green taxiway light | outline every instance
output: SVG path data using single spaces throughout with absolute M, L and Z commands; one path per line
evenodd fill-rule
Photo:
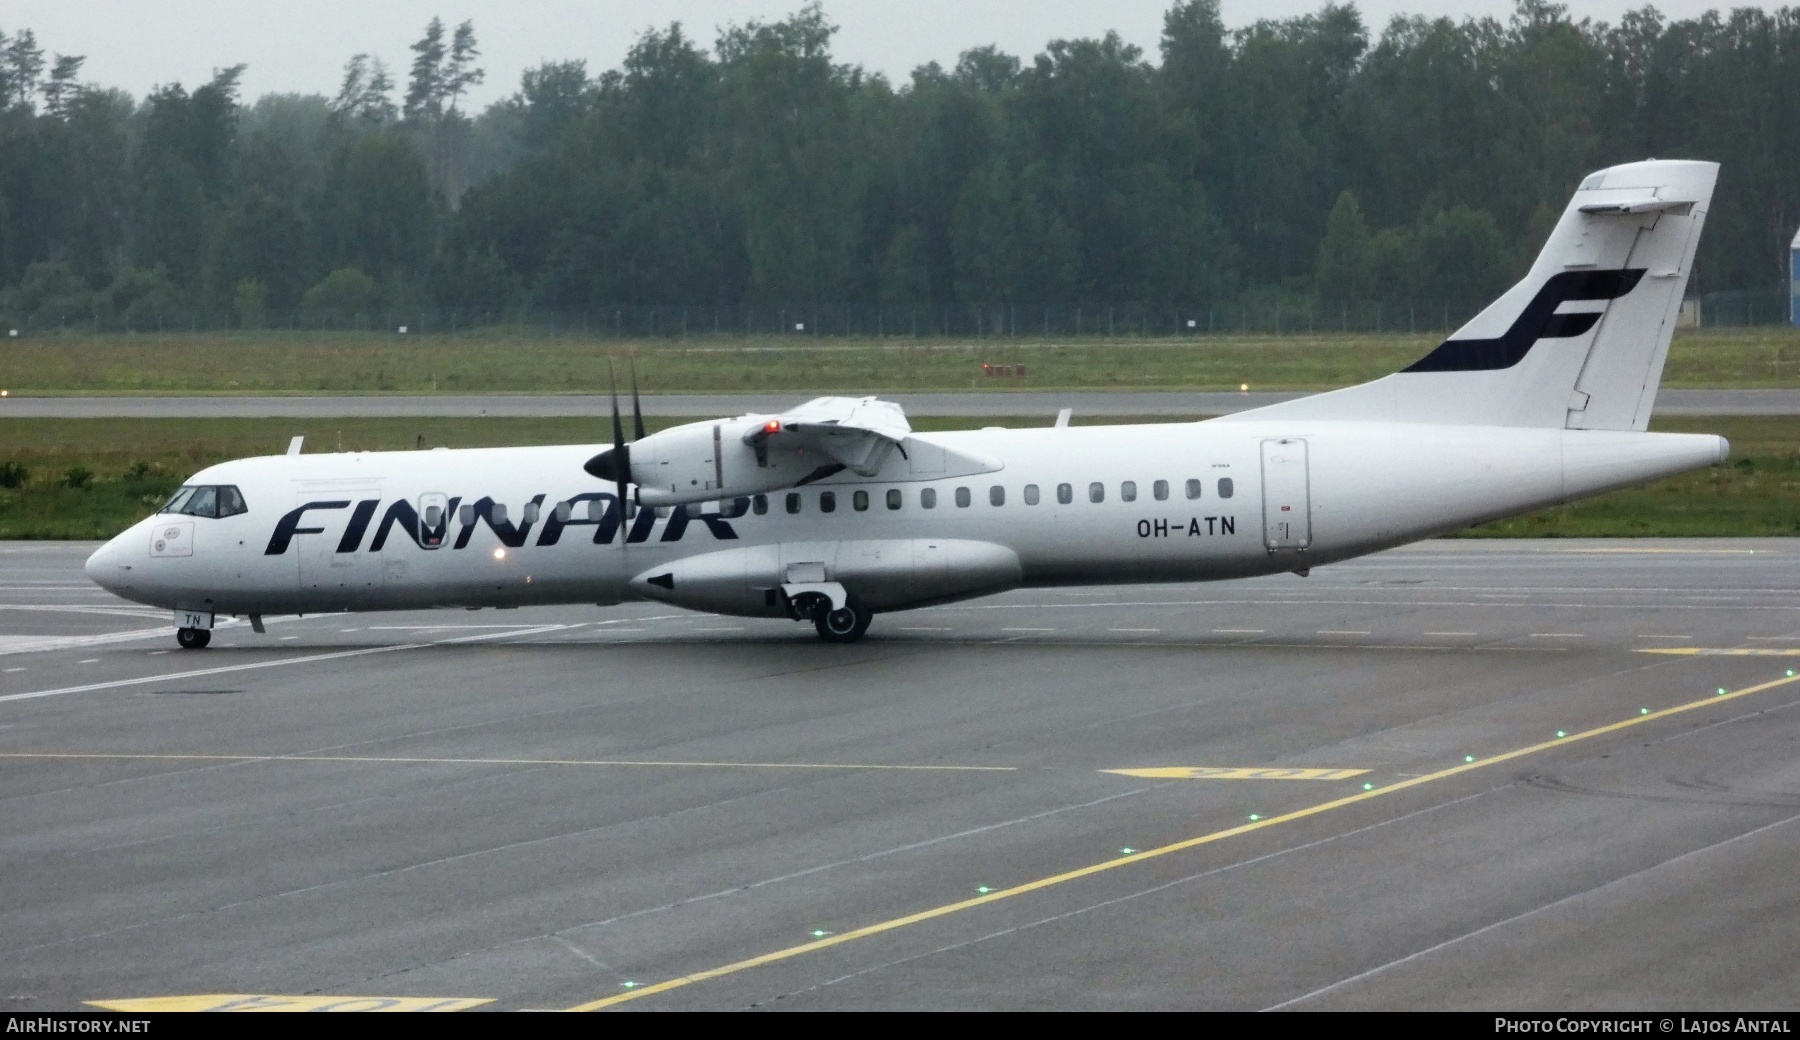
M 977 890 L 979 894 L 988 894 L 992 889 L 988 886 L 979 886 Z
M 1565 738 L 1567 735 L 1566 731 L 1562 730 L 1558 730 L 1556 733 L 1556 738 Z
M 1465 763 L 1473 763 L 1475 759 L 1473 755 L 1465 755 L 1464 759 Z
M 1131 855 L 1135 853 L 1135 849 L 1128 847 L 1120 848 L 1120 853 L 1123 855 Z
M 830 933 L 824 930 L 815 929 L 810 934 L 815 938 L 823 938 L 830 934 Z
M 638 984 L 634 981 L 626 981 L 621 984 L 623 988 L 630 989 L 635 988 Z
M 1374 785 L 1371 783 L 1365 783 L 1361 787 L 1366 791 L 1373 790 Z
M 1718 687 L 1716 690 L 1716 695 L 1722 696 L 1726 694 L 1727 692 L 1726 688 L 1722 687 Z
M 1651 711 L 1647 708 L 1640 708 L 1640 715 L 1648 715 Z
M 1260 814 L 1251 813 L 1248 817 L 1249 820 L 1253 822 L 1261 820 Z
M 1792 677 L 1795 675 L 1795 671 L 1792 669 L 1786 669 L 1786 677 Z

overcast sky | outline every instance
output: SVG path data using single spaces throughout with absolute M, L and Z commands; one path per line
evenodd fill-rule
M 213 68 L 245 62 L 244 98 L 271 92 L 335 93 L 345 60 L 365 50 L 386 61 L 402 85 L 411 56 L 408 48 L 434 14 L 450 25 L 473 19 L 488 81 L 471 92 L 472 109 L 514 92 L 521 71 L 546 60 L 585 59 L 593 73 L 617 66 L 635 37 L 645 29 L 680 20 L 698 40 L 710 46 L 717 25 L 780 18 L 801 6 L 799 0 L 665 0 L 632 3 L 619 0 L 47 0 L 7 0 L 0 8 L 0 33 L 32 28 L 45 51 L 87 56 L 84 79 L 142 95 L 155 84 L 178 81 L 190 87 L 210 77 Z M 1111 29 L 1155 58 L 1165 0 L 824 0 L 826 16 L 840 28 L 834 46 L 835 57 L 904 82 L 912 68 L 934 59 L 948 66 L 966 48 L 992 43 L 1027 60 L 1050 39 L 1099 35 Z M 1376 30 L 1397 13 L 1509 16 L 1512 0 L 1365 0 L 1357 5 Z M 1318 0 L 1223 0 L 1226 24 L 1236 27 L 1262 17 L 1286 17 L 1319 9 Z M 1643 0 L 1567 0 L 1572 14 L 1611 22 Z M 1690 17 L 1717 5 L 1697 0 L 1657 0 L 1656 7 L 1670 18 Z

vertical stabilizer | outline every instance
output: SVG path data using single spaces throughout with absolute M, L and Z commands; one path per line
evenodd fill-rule
M 1646 428 L 1719 167 L 1709 162 L 1652 160 L 1604 169 L 1584 179 L 1525 278 L 1434 350 L 1402 372 L 1369 383 L 1230 416 L 1224 420 L 1293 418 L 1642 431 Z

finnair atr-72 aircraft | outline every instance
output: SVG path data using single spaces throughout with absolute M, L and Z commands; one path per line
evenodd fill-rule
M 1607 168 L 1584 179 L 1525 279 L 1407 370 L 1361 385 L 1196 423 L 913 433 L 898 405 L 873 398 L 820 398 L 786 412 L 685 424 L 626 442 L 614 396 L 612 445 L 302 454 L 236 460 L 201 470 L 160 511 L 99 548 L 85 564 L 91 579 L 122 597 L 174 610 L 181 647 L 205 648 L 217 615 L 246 615 L 259 633 L 264 615 L 452 607 L 474 608 L 654 600 L 700 611 L 810 621 L 827 642 L 860 639 L 875 615 L 1027 587 L 1212 580 L 1295 572 L 1723 461 L 1729 446 L 1721 437 L 1645 432 L 1717 173 L 1714 163 L 1654 160 Z

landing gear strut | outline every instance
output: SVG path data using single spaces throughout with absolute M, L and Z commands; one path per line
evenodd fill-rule
M 177 632 L 177 641 L 182 649 L 202 649 L 209 645 L 211 633 L 209 629 L 181 628 Z
M 823 609 L 815 613 L 814 620 L 816 629 L 820 637 L 827 642 L 848 643 L 857 641 L 864 635 L 872 620 L 873 614 L 855 601 L 848 601 L 844 607 L 835 610 Z

